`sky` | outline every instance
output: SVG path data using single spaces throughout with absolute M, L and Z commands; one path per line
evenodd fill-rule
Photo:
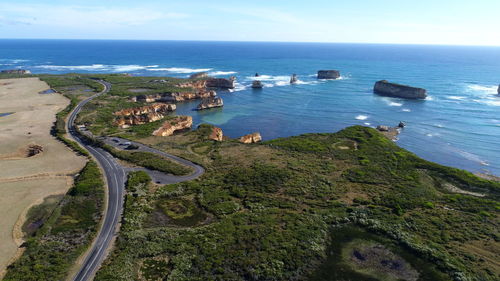
M 500 46 L 500 0 L 357 0 L 353 1 L 323 0 L 247 0 L 243 1 L 215 0 L 140 0 L 0 0 L 0 38 L 55 39 L 104 39 L 248 41 L 334 42 L 363 43 L 474 45 Z

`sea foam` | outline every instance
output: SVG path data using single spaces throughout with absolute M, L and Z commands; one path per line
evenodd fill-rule
M 355 117 L 355 119 L 360 120 L 364 120 L 368 119 L 368 116 L 364 115 L 359 115 Z

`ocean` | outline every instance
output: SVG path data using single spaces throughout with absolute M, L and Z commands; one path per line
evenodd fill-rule
M 192 114 L 195 124 L 210 123 L 221 127 L 226 135 L 233 137 L 259 131 L 265 140 L 313 132 L 335 132 L 351 125 L 375 126 L 380 125 L 396 126 L 402 120 L 408 125 L 399 136 L 398 145 L 415 153 L 424 159 L 474 172 L 485 172 L 500 176 L 500 97 L 496 95 L 500 79 L 500 47 L 431 46 L 411 45 L 296 43 L 166 41 L 48 40 L 0 40 L 0 69 L 24 68 L 36 73 L 129 73 L 134 75 L 188 77 L 192 73 L 204 71 L 219 77 L 236 76 L 238 86 L 232 91 L 218 93 L 224 100 L 224 108 L 198 112 L 193 110 L 198 102 L 178 104 L 177 114 Z M 429 99 L 420 101 L 383 97 L 373 94 L 373 83 L 382 79 L 428 89 Z M 317 81 L 316 72 L 322 69 L 340 69 L 342 78 L 334 81 Z M 255 73 L 259 73 L 265 89 L 255 90 L 250 88 Z M 292 73 L 298 74 L 299 84 L 290 85 L 289 80 Z

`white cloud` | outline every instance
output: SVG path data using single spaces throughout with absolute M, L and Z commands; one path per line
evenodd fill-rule
M 189 17 L 189 15 L 183 13 L 167 12 L 157 10 L 131 7 L 126 9 L 122 8 L 95 7 L 89 6 L 66 6 L 37 4 L 27 5 L 0 4 L 0 9 L 4 15 L 0 19 L 0 23 L 7 24 L 23 23 L 49 26 L 86 28 L 99 27 L 103 28 L 108 27 L 133 26 L 142 25 L 161 20 L 175 19 L 177 20 Z

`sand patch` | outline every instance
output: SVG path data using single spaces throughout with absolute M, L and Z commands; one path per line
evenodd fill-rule
M 22 238 L 20 227 L 30 206 L 41 203 L 45 197 L 54 194 L 63 194 L 71 187 L 73 174 L 81 170 L 86 162 L 86 158 L 76 156 L 71 150 L 50 135 L 50 130 L 55 120 L 55 114 L 65 108 L 70 101 L 58 94 L 42 95 L 37 93 L 49 89 L 48 85 L 37 78 L 22 78 L 20 79 L 5 79 L 0 84 L 0 112 L 15 112 L 15 114 L 3 116 L 0 121 L 0 191 L 3 195 L 0 199 L 0 229 L 0 272 L 4 270 L 16 254 Z

